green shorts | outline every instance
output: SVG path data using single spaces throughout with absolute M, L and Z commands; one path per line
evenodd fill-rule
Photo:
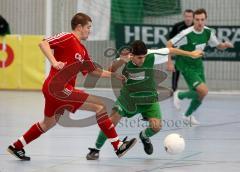
M 161 119 L 162 114 L 161 114 L 159 102 L 153 103 L 154 104 L 144 105 L 137 105 L 136 111 L 133 113 L 134 112 L 129 112 L 124 108 L 123 107 L 119 101 L 116 101 L 114 106 L 113 109 L 113 110 L 117 111 L 120 115 L 120 116 L 130 118 L 134 116 L 139 113 L 145 118 L 154 118 Z
M 205 79 L 204 71 L 199 71 L 188 69 L 190 70 L 187 70 L 183 72 L 182 73 L 183 76 L 190 90 L 195 90 L 197 86 L 201 84 L 201 83 L 205 83 L 206 82 Z

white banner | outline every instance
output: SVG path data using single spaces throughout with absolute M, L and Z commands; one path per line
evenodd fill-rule
M 78 6 L 77 8 L 78 12 L 82 12 L 85 13 L 91 17 L 93 24 L 93 25 L 90 36 L 88 40 L 109 40 L 110 34 L 110 30 L 111 10 L 111 0 L 78 0 Z

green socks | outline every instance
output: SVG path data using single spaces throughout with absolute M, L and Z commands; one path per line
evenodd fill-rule
M 153 131 L 152 128 L 147 128 L 140 133 L 142 133 L 142 137 L 147 138 L 151 137 L 157 133 Z
M 101 148 L 104 144 L 107 139 L 107 138 L 103 132 L 101 131 L 100 131 L 97 139 L 95 145 L 97 149 L 101 149 Z
M 103 132 L 101 131 L 100 131 L 96 141 L 95 145 L 97 149 L 101 149 L 107 139 L 107 138 Z M 151 137 L 157 133 L 153 131 L 152 128 L 146 128 L 146 129 L 142 131 L 142 137 L 147 138 Z
M 192 99 L 192 100 L 188 109 L 187 110 L 185 114 L 185 116 L 190 116 L 201 104 L 201 100 L 199 100 L 199 96 L 197 92 L 193 90 L 189 90 L 191 91 L 183 92 L 179 92 L 178 95 L 179 99 L 181 99 L 181 100 L 186 98 L 191 99 Z
M 181 100 L 185 98 L 192 99 L 198 99 L 199 97 L 198 93 L 196 91 L 192 90 L 185 92 L 179 92 L 178 95 L 179 99 L 181 99 Z
M 190 105 L 185 114 L 185 116 L 189 116 L 201 105 L 201 101 L 197 99 L 193 99 L 190 104 Z

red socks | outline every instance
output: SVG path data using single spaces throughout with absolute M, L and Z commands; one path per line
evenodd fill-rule
M 22 137 L 21 137 L 13 144 L 15 148 L 20 150 L 21 149 L 27 144 L 39 137 L 43 132 L 44 134 L 44 132 L 40 126 L 39 123 L 34 124 Z
M 115 127 L 112 122 L 109 118 L 107 114 L 107 112 L 105 112 L 101 114 L 96 117 L 97 118 L 97 122 L 100 128 L 108 139 L 109 139 L 115 150 L 116 151 L 119 147 L 120 141 L 117 134 L 115 130 Z
M 109 139 L 115 150 L 116 151 L 119 147 L 121 143 L 115 130 L 115 127 L 112 122 L 109 118 L 106 112 L 105 112 L 95 117 L 97 118 L 97 122 L 100 128 L 108 139 Z M 40 126 L 39 123 L 36 123 L 21 137 L 13 144 L 16 149 L 21 149 L 27 144 L 39 137 L 44 132 Z

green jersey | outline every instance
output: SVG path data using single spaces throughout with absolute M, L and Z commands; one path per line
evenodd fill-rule
M 125 66 L 122 72 L 122 74 L 126 77 L 126 81 L 123 86 L 120 92 L 121 93 L 119 97 L 118 96 L 118 101 L 129 111 L 135 110 L 135 105 L 141 105 L 152 104 L 158 101 L 157 85 L 156 84 L 154 78 L 154 65 L 156 64 L 160 64 L 166 62 L 168 57 L 169 51 L 169 49 L 165 48 L 161 49 L 155 50 L 148 50 L 148 53 L 142 66 L 139 67 L 135 65 L 132 61 L 129 61 Z M 153 53 L 158 53 L 156 54 Z
M 207 45 L 210 45 L 211 47 L 215 47 L 219 45 L 219 41 L 217 39 L 215 34 L 212 29 L 209 28 L 205 26 L 203 30 L 200 32 L 196 31 L 193 26 L 184 30 L 177 35 L 173 38 L 171 40 L 172 44 L 177 47 L 183 50 L 188 51 L 200 50 L 204 50 Z M 202 58 L 195 59 L 183 56 L 176 56 L 176 65 L 177 69 L 183 72 L 187 69 L 202 70 L 203 70 L 203 65 Z

